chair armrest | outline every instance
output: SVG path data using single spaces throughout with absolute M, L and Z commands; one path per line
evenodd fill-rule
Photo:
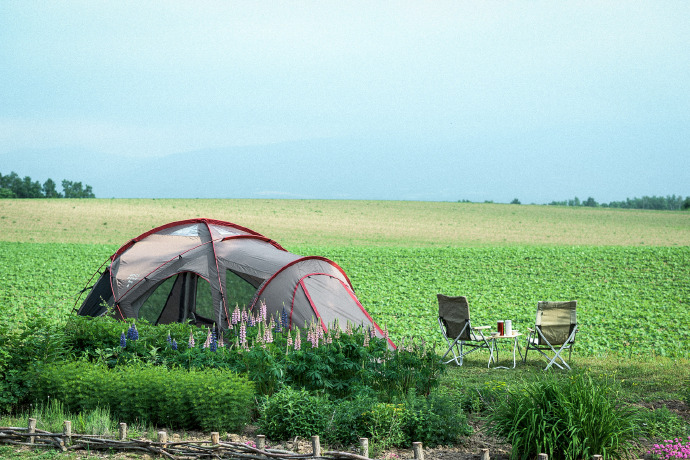
M 490 326 L 480 326 L 476 327 L 472 327 L 472 329 L 477 330 L 482 330 L 489 329 L 492 327 Z
M 535 330 L 529 327 L 527 327 L 527 330 L 531 333 L 535 332 Z

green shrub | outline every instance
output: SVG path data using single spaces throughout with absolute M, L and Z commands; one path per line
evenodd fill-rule
M 285 387 L 268 398 L 266 400 L 260 409 L 260 417 L 258 424 L 261 430 L 270 438 L 274 440 L 284 440 L 298 436 L 307 438 L 314 435 L 323 436 L 328 425 L 331 404 L 327 397 L 313 394 L 304 389 L 296 390 L 290 387 Z
M 626 455 L 626 442 L 634 437 L 636 419 L 634 411 L 628 407 L 622 407 L 616 403 L 616 384 L 612 380 L 596 381 L 587 373 L 574 373 L 565 378 L 549 375 L 523 387 L 509 390 L 507 398 L 495 406 L 488 416 L 489 432 L 503 437 L 512 445 L 511 458 L 527 459 L 536 457 L 540 453 L 546 453 L 551 460 L 590 458 L 597 453 L 611 459 Z
M 434 392 L 425 398 L 411 394 L 407 397 L 405 416 L 405 429 L 408 445 L 412 442 L 422 442 L 425 446 L 434 447 L 440 445 L 456 445 L 463 436 L 469 436 L 472 432 L 472 428 L 468 425 L 466 416 L 463 411 L 460 396 L 454 396 Z
M 238 376 L 233 372 L 217 370 L 197 370 L 169 369 L 151 366 L 121 366 L 111 370 L 105 365 L 79 361 L 48 365 L 37 377 L 38 383 L 33 396 L 39 401 L 45 401 L 49 397 L 63 402 L 67 410 L 74 412 L 83 412 L 107 406 L 117 419 L 127 422 L 145 422 L 185 429 L 199 429 L 207 431 L 231 431 L 241 429 L 249 420 L 254 394 L 253 384 L 243 377 Z

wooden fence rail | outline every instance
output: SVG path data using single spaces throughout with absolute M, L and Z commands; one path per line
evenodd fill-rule
M 36 428 L 36 419 L 30 418 L 27 427 L 0 427 L 0 443 L 35 448 L 56 448 L 64 452 L 75 450 L 103 450 L 112 452 L 125 451 L 139 452 L 162 456 L 171 459 L 202 459 L 207 458 L 224 459 L 279 460 L 320 459 L 331 460 L 369 460 L 368 438 L 360 438 L 359 454 L 348 452 L 322 450 L 319 436 L 312 436 L 311 441 L 312 453 L 298 453 L 293 451 L 265 448 L 265 435 L 258 435 L 255 441 L 256 447 L 241 443 L 220 440 L 219 433 L 215 432 L 211 433 L 211 439 L 207 441 L 183 441 L 169 442 L 166 431 L 159 431 L 157 441 L 127 439 L 127 424 L 119 423 L 118 439 L 96 435 L 72 434 L 71 421 L 64 421 L 63 433 L 51 433 Z M 413 442 L 412 447 L 414 460 L 424 460 L 424 450 L 421 442 Z M 482 449 L 479 457 L 483 460 L 490 460 L 489 449 Z M 538 460 L 548 460 L 547 454 L 539 454 Z M 592 460 L 602 460 L 601 455 L 594 455 Z

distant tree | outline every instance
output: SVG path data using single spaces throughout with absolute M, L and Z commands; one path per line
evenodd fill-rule
M 690 196 L 689 196 L 687 197 L 686 197 L 682 204 L 682 209 L 685 210 L 690 210 Z
M 511 202 L 510 204 L 517 204 L 517 205 L 521 204 L 520 200 L 518 198 L 514 198 Z
M 597 207 L 598 205 L 598 204 L 593 197 L 587 197 L 589 198 L 582 203 L 583 206 L 592 207 Z
M 16 196 L 14 192 L 10 189 L 9 188 L 1 187 L 0 190 L 0 198 L 16 198 Z
M 64 198 L 95 198 L 95 195 L 93 194 L 91 186 L 84 187 L 81 182 L 74 182 L 66 180 L 62 180 L 63 194 Z
M 55 182 L 49 178 L 44 182 L 43 187 L 43 193 L 46 198 L 59 198 L 62 196 L 57 190 Z

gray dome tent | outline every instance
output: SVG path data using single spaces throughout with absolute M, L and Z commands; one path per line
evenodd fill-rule
M 116 318 L 144 318 L 154 325 L 188 321 L 200 325 L 216 324 L 222 329 L 227 328 L 235 305 L 253 310 L 265 302 L 269 315 L 279 315 L 285 309 L 289 316 L 290 327 L 303 327 L 314 318 L 325 329 L 337 319 L 342 328 L 348 323 L 372 328 L 380 338 L 384 333 L 361 305 L 345 272 L 334 262 L 322 257 L 312 256 L 304 257 L 288 252 L 277 243 L 252 230 L 227 222 L 202 218 L 173 222 L 153 229 L 129 241 L 109 258 L 110 263 L 102 273 L 77 311 L 78 315 L 97 316 L 106 314 L 109 307 Z

